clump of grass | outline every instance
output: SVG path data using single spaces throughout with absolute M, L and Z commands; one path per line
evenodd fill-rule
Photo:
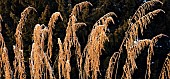
M 16 41 L 16 45 L 13 45 L 14 55 L 15 53 L 15 59 L 13 63 L 15 71 L 14 76 L 14 78 L 26 79 L 25 68 L 24 60 L 23 51 L 23 46 L 22 33 L 22 29 L 25 24 L 25 21 L 28 19 L 26 18 L 27 16 L 30 12 L 32 10 L 36 11 L 35 8 L 31 7 L 27 7 L 21 14 L 21 18 L 18 25 L 17 26 L 15 36 Z
M 31 78 L 34 79 L 41 79 L 45 78 L 45 79 L 49 78 L 51 79 L 55 79 L 55 77 L 53 73 L 53 70 L 50 64 L 47 56 L 45 52 L 44 51 L 44 41 L 47 36 L 48 31 L 49 31 L 48 29 L 45 25 L 41 25 L 37 24 L 34 29 L 33 37 L 34 43 L 32 44 L 32 48 L 30 60 L 30 68 Z
M 124 71 L 123 72 L 122 78 L 131 78 L 132 75 L 134 71 L 137 67 L 135 62 L 135 58 L 137 58 L 137 55 L 141 53 L 139 53 L 143 48 L 144 47 L 148 45 L 148 44 L 150 45 L 150 49 L 153 48 L 152 43 L 148 43 L 151 41 L 149 40 L 144 40 L 139 42 L 138 37 L 138 29 L 142 30 L 141 31 L 142 36 L 143 35 L 143 31 L 144 27 L 146 29 L 148 24 L 150 23 L 153 18 L 154 20 L 154 16 L 155 16 L 161 12 L 165 13 L 164 12 L 162 9 L 157 9 L 153 11 L 146 14 L 145 14 L 144 10 L 148 8 L 146 7 L 150 7 L 154 5 L 156 4 L 154 3 L 159 3 L 163 4 L 160 2 L 155 1 L 151 2 L 148 2 L 139 7 L 136 13 L 134 14 L 133 19 L 135 18 L 135 23 L 130 22 L 128 30 L 125 32 L 125 36 L 121 45 L 119 49 L 118 57 L 117 55 L 115 59 L 115 55 L 113 54 L 110 60 L 110 61 L 115 60 L 117 60 L 116 64 L 113 64 L 116 66 L 112 66 L 113 63 L 109 63 L 109 66 L 107 70 L 110 71 L 110 69 L 116 69 L 115 74 L 115 78 L 116 78 L 118 67 L 118 63 L 120 56 L 123 52 L 123 46 L 125 46 L 127 53 L 126 63 L 125 64 L 123 68 Z M 107 72 L 107 74 L 106 75 L 113 73 L 114 72 Z M 106 78 L 112 78 L 112 76 L 107 77 L 107 75 Z M 151 6 L 146 6 L 146 5 L 150 5 Z M 143 13 L 141 12 L 139 11 L 143 11 Z M 150 50 L 151 52 L 153 51 L 151 50 Z M 139 44 L 136 44 L 137 43 Z M 137 48 L 138 47 L 140 48 Z M 149 59 L 148 60 L 149 62 Z

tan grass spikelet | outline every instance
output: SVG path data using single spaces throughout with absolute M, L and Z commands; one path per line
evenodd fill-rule
M 100 65 L 100 55 L 102 55 L 102 50 L 104 50 L 104 43 L 107 41 L 109 41 L 107 35 L 106 37 L 106 33 L 105 33 L 108 26 L 108 24 L 111 20 L 113 23 L 113 19 L 110 18 L 112 17 L 107 17 L 109 18 L 105 19 L 105 21 L 104 25 L 101 25 L 97 26 L 93 29 L 92 30 L 89 36 L 88 37 L 88 42 L 83 52 L 83 53 L 85 57 L 84 72 L 84 79 L 89 79 L 87 78 L 91 76 L 92 79 L 97 79 L 98 73 L 100 73 L 99 67 Z M 92 72 L 92 75 L 90 75 L 90 72 Z
M 164 4 L 160 1 L 158 0 L 154 0 L 152 1 L 148 1 L 143 4 L 140 6 L 139 7 L 136 11 L 134 15 L 132 16 L 131 20 L 134 19 L 135 21 L 135 22 L 141 18 L 143 16 L 147 14 L 146 11 L 148 11 L 152 9 L 152 7 L 157 6 L 159 3 L 162 7 L 163 5 Z
M 38 24 L 37 24 L 34 29 L 33 38 L 34 39 L 34 43 L 32 45 L 31 55 L 30 60 L 30 69 L 31 79 L 37 79 L 35 78 L 39 79 L 43 78 L 42 77 L 44 65 L 42 65 L 43 63 L 43 57 L 41 53 L 43 53 L 43 50 L 41 50 L 42 48 L 41 43 L 41 39 L 40 34 L 41 36 L 42 26 Z
M 0 78 L 3 78 L 2 75 L 3 77 L 3 73 L 2 73 L 4 70 L 4 77 L 6 79 L 11 79 L 12 77 L 12 72 L 11 67 L 9 62 L 8 53 L 8 48 L 7 50 L 6 45 L 3 37 L 1 33 L 2 29 L 1 23 L 2 21 L 2 17 L 0 14 L 0 72 L 1 70 L 0 74 Z
M 159 79 L 166 79 L 170 78 L 170 52 L 168 55 L 167 53 L 167 58 L 165 60 L 160 74 Z
M 104 47 L 104 45 L 103 45 L 106 40 L 108 40 L 107 36 L 105 35 L 105 31 L 102 29 L 104 29 L 104 25 L 102 25 L 98 26 L 95 30 L 92 30 L 91 35 L 89 39 L 91 40 L 89 41 L 88 42 L 84 50 L 84 54 L 86 55 L 85 58 L 84 71 L 85 71 L 84 75 L 85 75 L 84 79 L 88 79 L 88 77 L 92 76 L 92 79 L 97 79 L 97 72 L 100 72 L 99 67 L 100 63 L 99 58 L 102 53 L 101 51 Z M 92 71 L 92 75 L 90 75 L 90 71 Z
M 32 48 L 30 60 L 30 67 L 31 79 L 41 79 L 45 78 L 45 79 L 49 78 L 51 79 L 55 79 L 53 72 L 53 70 L 50 64 L 47 56 L 45 52 L 44 51 L 44 41 L 46 37 L 49 30 L 48 29 L 46 26 L 37 24 L 34 29 L 33 40 L 34 38 L 34 43 L 32 44 Z
M 13 63 L 15 71 L 14 74 L 14 78 L 26 79 L 25 68 L 24 59 L 23 52 L 23 48 L 22 33 L 22 29 L 25 24 L 26 18 L 30 11 L 32 10 L 36 11 L 35 8 L 31 7 L 27 7 L 21 14 L 21 17 L 18 25 L 17 26 L 15 35 L 16 41 L 16 45 L 13 45 L 14 55 L 15 53 L 15 59 Z
M 52 39 L 53 31 L 54 30 L 51 30 L 55 28 L 55 24 L 54 24 L 56 20 L 58 20 L 60 17 L 62 21 L 63 19 L 60 13 L 61 12 L 56 12 L 54 13 L 53 13 L 48 24 L 48 30 L 49 28 L 48 35 L 48 44 L 47 51 L 46 52 L 48 57 L 51 58 L 52 54 L 53 43 Z
M 0 40 L 1 44 L 0 51 L 0 62 L 1 66 L 0 64 L 0 69 L 3 68 L 3 70 L 1 72 L 4 71 L 4 77 L 6 78 L 4 79 L 11 79 L 12 77 L 12 72 L 11 67 L 9 62 L 8 53 L 8 49 L 7 49 L 5 44 L 4 39 L 1 33 L 0 34 Z M 1 75 L 3 75 L 3 74 L 0 73 L 0 77 L 1 79 Z

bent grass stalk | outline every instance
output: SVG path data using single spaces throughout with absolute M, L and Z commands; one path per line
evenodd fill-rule
M 98 73 L 99 72 L 100 74 L 100 68 L 99 70 L 100 62 L 100 55 L 102 55 L 102 50 L 104 50 L 104 43 L 107 41 L 109 41 L 108 36 L 107 38 L 106 32 L 108 25 L 108 24 L 110 21 L 114 23 L 113 19 L 112 17 L 108 17 L 105 19 L 105 23 L 103 25 L 99 25 L 97 26 L 93 29 L 92 30 L 89 36 L 88 37 L 88 41 L 86 46 L 83 52 L 83 53 L 85 57 L 84 72 L 84 79 L 88 79 L 90 77 L 93 79 L 97 79 Z M 91 75 L 90 73 L 91 71 Z
M 58 66 L 59 72 L 58 70 L 59 74 L 59 79 L 61 79 L 61 75 L 62 76 L 67 79 L 70 79 L 70 75 L 71 67 L 70 63 L 71 53 L 71 47 L 75 47 L 76 48 L 75 52 L 77 59 L 79 74 L 79 78 L 82 79 L 82 61 L 81 46 L 76 35 L 76 32 L 80 26 L 83 26 L 87 24 L 83 23 L 76 23 L 77 21 L 76 15 L 77 17 L 81 11 L 82 13 L 82 9 L 85 7 L 89 7 L 87 6 L 92 5 L 90 2 L 84 1 L 86 2 L 82 2 L 78 4 L 76 4 L 72 10 L 72 12 L 69 19 L 68 25 L 66 31 L 66 35 L 63 43 L 63 45 L 59 39 L 58 41 L 60 49 L 59 52 Z M 60 69 L 61 68 L 63 69 Z
M 23 51 L 23 46 L 22 33 L 22 29 L 25 24 L 26 18 L 30 11 L 32 10 L 36 11 L 35 8 L 31 7 L 27 7 L 21 14 L 21 18 L 18 25 L 17 26 L 15 36 L 16 41 L 16 45 L 13 45 L 14 55 L 15 53 L 15 59 L 13 63 L 15 71 L 14 76 L 14 78 L 25 79 L 26 79 L 25 68 L 24 60 Z
M 53 43 L 52 38 L 53 40 L 52 36 L 53 34 L 53 30 L 51 30 L 55 28 L 55 24 L 54 24 L 60 17 L 62 21 L 63 19 L 60 13 L 61 12 L 56 12 L 54 13 L 53 13 L 48 24 L 48 30 L 49 28 L 48 35 L 48 45 L 46 53 L 49 58 L 51 58 L 52 54 Z

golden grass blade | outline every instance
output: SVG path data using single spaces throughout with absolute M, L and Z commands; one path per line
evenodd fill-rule
M 59 49 L 59 54 L 58 65 L 59 79 L 63 78 L 61 76 L 65 75 L 63 73 L 64 69 L 63 71 L 64 67 L 64 63 L 65 64 L 64 60 L 66 59 L 64 53 L 63 46 L 61 41 L 59 37 L 58 39 Z M 62 74 L 61 75 L 61 73 L 62 73 Z
M 160 34 L 158 35 L 152 38 L 154 39 L 150 40 L 147 39 L 143 40 L 139 40 L 134 43 L 134 45 L 133 45 L 128 49 L 127 50 L 127 57 L 126 62 L 123 68 L 124 70 L 122 78 L 126 78 L 130 79 L 132 78 L 132 74 L 133 74 L 135 69 L 137 68 L 135 60 L 139 54 L 140 54 L 142 49 L 143 49 L 147 46 L 149 46 L 147 60 L 147 69 L 145 77 L 146 79 L 150 79 L 151 70 L 150 69 L 151 57 L 152 57 L 154 53 L 153 48 L 155 45 L 157 41 L 158 43 L 158 39 L 163 37 L 167 37 L 169 36 L 162 34 Z
M 37 24 L 34 29 L 33 37 L 34 41 L 33 45 L 32 43 L 32 48 L 30 60 L 30 69 L 31 79 L 37 79 L 35 78 L 40 79 L 42 79 L 43 69 L 44 67 L 42 59 L 43 60 L 42 52 L 43 53 L 41 41 L 41 37 L 40 34 L 41 36 L 42 26 L 38 24 Z
M 79 71 L 79 78 L 83 77 L 82 76 L 82 65 L 81 67 L 82 62 L 81 47 L 78 41 L 78 39 L 76 35 L 76 31 L 77 31 L 79 27 L 86 25 L 85 23 L 74 23 L 76 22 L 75 18 L 76 19 L 74 15 L 73 15 L 70 20 L 68 24 L 68 26 L 66 30 L 66 36 L 64 40 L 63 47 L 62 46 L 61 48 L 62 44 L 59 40 L 60 51 L 59 52 L 59 56 L 58 69 L 60 69 L 59 72 L 59 75 L 61 75 L 60 72 L 61 74 L 60 68 L 62 67 L 62 75 L 65 77 L 63 78 L 68 78 L 66 79 L 70 78 L 69 72 L 71 71 L 71 67 L 69 63 L 70 63 L 71 53 L 71 47 L 74 46 L 76 48 L 75 53 L 77 56 L 77 60 Z M 60 58 L 62 58 L 61 60 L 60 62 Z M 61 76 L 59 77 L 60 79 L 61 77 Z M 66 67 L 68 68 L 63 68 Z
M 152 38 L 152 41 L 155 45 L 157 41 L 158 42 L 160 38 L 164 37 L 169 38 L 167 35 L 163 34 L 158 34 L 160 35 L 156 35 L 156 36 Z
M 128 34 L 126 34 L 128 38 L 128 42 L 126 42 L 130 44 L 126 44 L 128 49 L 129 47 L 130 49 L 130 45 L 131 47 L 134 43 L 134 41 L 138 40 L 138 29 L 140 28 L 142 36 L 143 34 L 143 29 L 146 28 L 144 29 L 148 28 L 146 26 L 150 23 L 153 18 L 154 20 L 155 15 L 156 17 L 158 13 L 163 12 L 163 13 L 165 12 L 161 9 L 156 9 L 158 10 L 155 10 L 151 12 L 150 12 L 144 16 L 142 17 L 131 26 L 130 29 L 129 28 L 127 32 L 126 33 Z

